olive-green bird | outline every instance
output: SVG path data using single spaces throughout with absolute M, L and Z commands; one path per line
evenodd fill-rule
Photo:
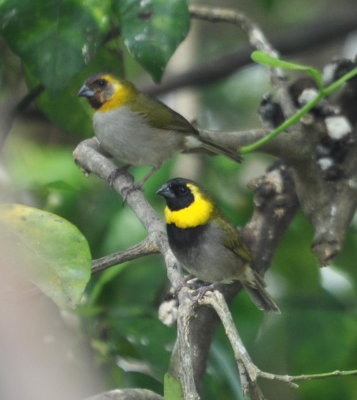
M 156 193 L 164 197 L 167 204 L 164 211 L 167 229 L 169 245 L 180 264 L 189 272 L 201 280 L 211 283 L 230 283 L 236 280 L 240 281 L 257 307 L 261 310 L 280 313 L 279 308 L 265 289 L 264 279 L 252 268 L 252 257 L 248 249 L 244 244 L 240 233 L 218 208 L 212 198 L 203 188 L 193 181 L 182 178 L 175 178 L 170 180 L 159 189 Z
M 237 153 L 224 148 L 200 137 L 196 128 L 191 125 L 185 118 L 159 101 L 138 91 L 134 85 L 126 80 L 120 79 L 109 73 L 99 73 L 88 78 L 78 92 L 78 96 L 86 97 L 93 108 L 96 110 L 93 117 L 93 123 L 95 134 L 102 148 L 117 160 L 126 163 L 125 167 L 134 166 L 152 166 L 153 168 L 141 182 L 142 184 L 167 160 L 177 152 L 206 150 L 211 154 L 215 153 L 224 155 L 240 163 L 241 158 Z

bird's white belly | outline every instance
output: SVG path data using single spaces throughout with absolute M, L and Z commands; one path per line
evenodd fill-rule
M 95 133 L 101 145 L 101 147 L 116 159 L 125 163 L 138 166 L 145 165 L 157 167 L 172 156 L 177 151 L 181 150 L 184 135 L 171 131 L 154 128 L 150 127 L 139 114 L 132 112 L 126 105 L 114 110 L 103 112 L 98 111 L 94 114 L 93 123 Z

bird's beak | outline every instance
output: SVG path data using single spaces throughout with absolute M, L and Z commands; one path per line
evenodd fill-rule
M 171 198 L 171 199 L 175 197 L 170 188 L 169 185 L 165 184 L 155 193 L 165 198 Z
M 95 95 L 95 91 L 90 88 L 85 84 L 84 84 L 80 89 L 77 94 L 77 96 L 82 97 L 91 97 Z

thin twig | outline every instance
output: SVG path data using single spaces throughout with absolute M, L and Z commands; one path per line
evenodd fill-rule
M 159 251 L 155 243 L 148 237 L 141 242 L 125 250 L 114 253 L 92 261 L 92 273 L 95 273 L 101 271 L 110 267 L 116 265 L 141 257 L 152 254 L 157 254 Z
M 354 68 L 339 79 L 331 84 L 327 87 L 322 89 L 314 98 L 303 107 L 298 110 L 297 112 L 268 134 L 252 144 L 243 147 L 239 150 L 243 154 L 251 152 L 257 149 L 274 138 L 275 137 L 286 130 L 293 125 L 299 122 L 304 115 L 305 115 L 315 106 L 323 99 L 329 95 L 334 91 L 344 84 L 347 80 L 351 79 L 357 75 L 357 68 Z
M 239 26 L 247 35 L 250 43 L 253 47 L 266 53 L 273 57 L 277 58 L 279 55 L 258 25 L 255 23 L 243 13 L 235 9 L 216 8 L 196 6 L 190 6 L 190 13 L 193 18 L 197 18 L 213 22 L 222 22 L 231 23 Z M 288 117 L 295 112 L 295 108 L 288 90 L 286 83 L 287 80 L 284 71 L 280 68 L 271 68 L 271 80 L 273 85 L 276 89 L 281 106 L 285 116 Z
M 259 372 L 259 370 L 252 361 L 239 335 L 224 297 L 219 291 L 215 290 L 214 292 L 207 292 L 200 304 L 212 306 L 220 318 L 225 329 L 225 332 L 230 342 L 236 360 L 244 395 L 251 394 L 255 400 L 265 400 L 257 383 L 257 379 Z
M 132 389 L 118 389 L 112 390 L 95 395 L 85 399 L 86 400 L 129 400 L 127 399 L 134 400 L 163 400 L 163 397 L 155 393 L 150 390 L 144 389 L 136 389 L 130 388 Z
M 336 371 L 324 373 L 314 374 L 306 374 L 294 376 L 286 375 L 278 375 L 265 372 L 259 370 L 259 377 L 260 377 L 272 380 L 276 380 L 290 384 L 294 382 L 298 382 L 319 379 L 325 379 L 335 377 L 349 376 L 353 376 L 357 375 L 357 370 L 344 371 L 336 370 Z
M 277 57 L 278 54 L 264 34 L 254 22 L 243 13 L 235 9 L 216 8 L 212 7 L 196 6 L 191 5 L 189 9 L 191 17 L 212 22 L 220 22 L 231 23 L 240 26 L 242 30 L 246 33 L 252 46 L 258 49 L 268 53 L 273 56 Z
M 326 15 L 320 18 L 294 28 L 290 27 L 284 31 L 274 34 L 270 37 L 270 41 L 275 49 L 281 54 L 285 56 L 290 55 L 295 55 L 300 52 L 314 49 L 331 41 L 340 39 L 344 37 L 350 32 L 356 29 L 357 23 L 357 13 L 353 13 L 349 12 L 340 14 L 337 19 L 336 16 L 326 19 Z M 167 76 L 160 85 L 151 85 L 145 88 L 146 93 L 157 96 L 185 87 L 197 87 L 214 83 L 221 79 L 226 78 L 240 69 L 252 63 L 250 56 L 252 49 L 250 44 L 233 51 L 216 57 L 193 66 L 189 70 Z
M 237 364 L 240 375 L 243 391 L 248 392 L 252 395 L 254 399 L 264 399 L 260 389 L 257 383 L 257 379 L 261 378 L 283 382 L 294 388 L 298 388 L 297 382 L 319 379 L 325 379 L 333 377 L 350 376 L 357 375 L 357 370 L 343 371 L 338 370 L 331 372 L 315 374 L 307 374 L 294 376 L 273 374 L 260 370 L 252 361 L 239 335 L 226 302 L 222 294 L 218 291 L 207 292 L 199 304 L 212 306 L 221 320 L 228 338 L 231 344 Z

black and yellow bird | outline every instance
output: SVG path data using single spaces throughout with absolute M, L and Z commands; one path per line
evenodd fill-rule
M 230 283 L 236 280 L 240 281 L 257 307 L 262 310 L 267 311 L 280 312 L 279 308 L 264 288 L 265 284 L 263 279 L 252 267 L 253 261 L 249 250 L 245 245 L 239 232 L 219 209 L 212 198 L 203 188 L 193 181 L 182 178 L 175 178 L 170 180 L 158 190 L 157 194 L 164 197 L 167 204 L 164 211 L 166 223 L 169 245 L 180 264 L 189 272 L 201 280 L 211 283 Z
M 182 116 L 161 102 L 140 92 L 133 84 L 123 79 L 119 79 L 109 73 L 98 73 L 88 78 L 78 92 L 78 96 L 86 97 L 91 105 L 95 110 L 93 117 L 93 125 L 96 136 L 102 148 L 109 154 L 117 160 L 125 163 L 126 167 L 133 166 L 149 166 L 154 167 L 141 182 L 142 183 L 167 160 L 177 152 L 196 151 L 202 151 L 212 154 L 221 154 L 240 163 L 241 158 L 237 152 L 227 149 L 199 136 L 198 130 Z

